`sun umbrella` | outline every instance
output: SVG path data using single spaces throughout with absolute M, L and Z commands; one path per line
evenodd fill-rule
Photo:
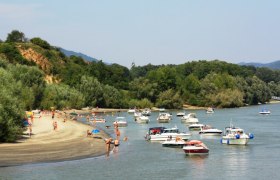
M 100 132 L 100 130 L 96 129 L 92 130 L 92 134 L 93 132 L 95 134 Z

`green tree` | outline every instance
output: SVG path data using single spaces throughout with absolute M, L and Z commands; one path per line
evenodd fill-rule
M 32 67 L 24 65 L 20 65 L 18 64 L 14 66 L 9 66 L 10 73 L 11 71 L 13 75 L 13 78 L 20 82 L 22 86 L 28 88 L 28 92 L 25 92 L 27 95 L 29 92 L 30 96 L 25 96 L 26 99 L 28 103 L 27 109 L 31 109 L 38 108 L 42 99 L 43 93 L 45 86 L 44 73 L 36 67 Z M 27 99 L 27 97 L 29 98 L 31 99 Z M 22 93 L 24 93 L 24 92 L 23 90 Z M 34 99 L 33 100 L 33 101 L 30 100 Z
M 249 97 L 247 97 L 247 100 L 248 104 L 255 104 L 268 102 L 271 97 L 271 93 L 267 85 L 261 80 L 258 77 L 254 76 L 252 77 L 246 78 L 246 82 L 247 82 L 250 88 L 248 91 Z
M 23 42 L 25 41 L 25 37 L 24 33 L 17 30 L 13 30 L 12 32 L 8 34 L 6 41 L 7 42 Z
M 78 108 L 78 109 L 84 106 L 84 99 L 81 93 L 78 91 L 66 85 L 62 84 L 48 84 L 45 89 L 43 98 L 41 104 L 42 108 L 46 109 L 50 109 L 51 107 L 55 107 L 56 109 L 71 108 Z
M 14 80 L 12 74 L 4 69 L 0 68 L 0 85 L 1 83 L 0 90 L 0 142 L 12 142 L 16 140 L 22 133 L 24 129 L 22 125 L 22 120 L 24 116 L 24 106 L 25 106 L 23 101 L 21 101 L 21 97 L 18 93 L 23 87 Z
M 150 100 L 151 102 L 155 102 L 159 93 L 158 88 L 158 83 L 154 82 L 150 82 L 150 80 L 143 77 L 141 77 L 135 79 L 129 83 L 129 88 L 131 95 L 132 93 L 132 98 L 141 99 L 146 98 Z
M 122 105 L 122 100 L 121 102 L 122 97 L 119 91 L 115 88 L 111 86 L 107 85 L 103 86 L 103 96 L 104 104 L 99 104 L 99 106 L 115 108 L 120 108 Z
M 238 107 L 243 106 L 243 94 L 240 90 L 236 89 L 223 89 L 225 90 L 221 90 L 219 93 L 215 94 L 207 94 L 206 97 L 207 100 L 205 105 L 207 106 L 211 106 L 213 105 L 217 107 L 229 108 L 234 107 Z
M 85 98 L 85 106 L 92 106 L 90 107 L 101 106 L 98 104 L 103 104 L 103 91 L 102 84 L 95 78 L 87 76 L 82 76 L 80 82 L 80 84 L 78 84 L 77 88 L 83 95 L 84 100 Z
M 179 93 L 174 91 L 173 89 L 169 89 L 165 91 L 161 93 L 160 92 L 159 98 L 157 100 L 156 105 L 157 107 L 161 107 L 169 109 L 181 109 L 183 105 L 183 102 Z

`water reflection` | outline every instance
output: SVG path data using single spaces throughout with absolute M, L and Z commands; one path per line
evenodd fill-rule
M 250 152 L 250 146 L 234 145 L 227 145 L 225 146 L 224 147 L 224 156 L 227 158 L 223 158 L 223 162 L 224 166 L 223 165 L 224 171 L 225 173 L 229 175 L 227 176 L 232 176 L 233 172 L 238 173 L 238 176 L 244 176 L 249 173 L 248 172 L 249 161 L 248 156 Z

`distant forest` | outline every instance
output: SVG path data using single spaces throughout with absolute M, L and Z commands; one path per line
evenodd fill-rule
M 38 109 L 49 109 L 53 106 L 57 109 L 63 109 L 89 107 L 116 108 L 127 108 L 131 107 L 146 108 L 155 106 L 170 109 L 181 109 L 184 104 L 199 106 L 210 106 L 222 108 L 238 107 L 268 102 L 272 96 L 280 96 L 280 71 L 262 67 L 258 68 L 251 66 L 242 66 L 218 60 L 210 61 L 203 60 L 190 62 L 178 65 L 154 65 L 150 64 L 143 66 L 132 65 L 130 69 L 117 64 L 107 64 L 101 61 L 89 62 L 77 56 L 68 57 L 60 51 L 60 48 L 52 46 L 45 40 L 38 37 L 27 39 L 25 34 L 17 30 L 13 30 L 7 37 L 5 41 L 0 41 L 0 127 L 0 141 L 14 141 L 23 129 L 21 125 L 25 110 Z

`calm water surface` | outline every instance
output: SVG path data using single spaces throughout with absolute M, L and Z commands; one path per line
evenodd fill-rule
M 202 137 L 197 133 L 193 133 L 191 139 L 201 139 L 208 147 L 211 150 L 208 156 L 189 157 L 185 155 L 182 149 L 168 148 L 163 148 L 160 143 L 153 143 L 144 141 L 144 136 L 149 127 L 160 126 L 156 121 L 158 113 L 154 113 L 150 116 L 151 122 L 146 125 L 138 124 L 134 122 L 133 116 L 126 113 L 121 113 L 118 115 L 127 117 L 129 123 L 128 127 L 120 128 L 121 132 L 121 137 L 128 136 L 128 142 L 122 142 L 117 152 L 111 152 L 109 156 L 104 156 L 79 160 L 53 163 L 48 163 L 32 164 L 19 166 L 0 168 L 0 179 L 123 179 L 218 179 L 280 179 L 280 141 L 280 135 L 279 131 L 280 125 L 280 104 L 253 106 L 241 108 L 216 110 L 214 114 L 208 115 L 203 110 L 189 111 L 185 112 L 196 112 L 199 119 L 200 123 L 211 125 L 221 130 L 232 121 L 234 125 L 243 128 L 247 133 L 252 132 L 255 137 L 247 146 L 224 145 L 220 144 L 220 137 Z M 171 123 L 162 125 L 166 127 L 172 127 L 176 125 L 182 131 L 188 131 L 187 126 L 181 123 L 179 118 L 176 117 L 177 111 L 172 111 L 173 115 L 173 119 Z M 259 115 L 258 113 L 264 106 L 273 113 L 269 115 Z M 107 124 L 111 124 L 115 117 L 111 115 L 106 115 Z M 108 133 L 113 133 L 113 130 L 108 130 Z

